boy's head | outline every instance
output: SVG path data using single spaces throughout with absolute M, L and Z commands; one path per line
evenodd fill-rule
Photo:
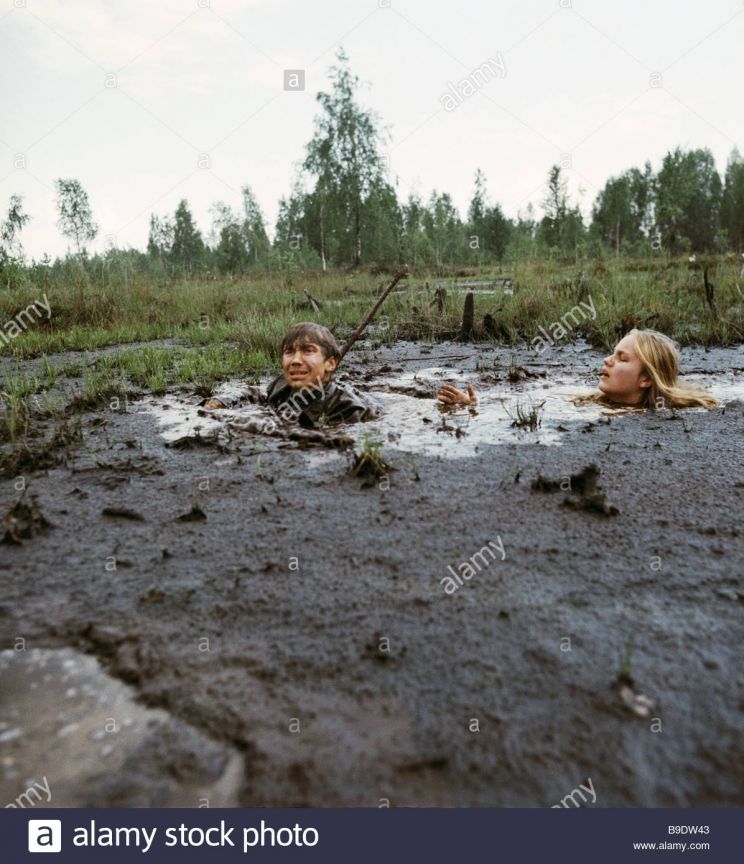
M 294 389 L 317 386 L 328 381 L 336 367 L 340 356 L 340 349 L 332 333 L 324 326 L 311 322 L 300 322 L 289 329 L 282 342 L 282 366 L 285 380 Z

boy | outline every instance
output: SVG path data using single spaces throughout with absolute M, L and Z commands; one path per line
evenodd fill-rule
M 333 383 L 332 378 L 340 357 L 339 347 L 332 333 L 324 326 L 311 322 L 302 322 L 290 328 L 282 342 L 282 374 L 271 382 L 265 396 L 257 386 L 248 385 L 233 395 L 205 400 L 199 404 L 208 409 L 228 408 L 245 401 L 270 405 L 285 421 L 296 420 L 304 428 L 312 428 L 320 422 L 331 423 L 365 421 L 379 416 L 380 406 L 373 399 L 357 392 L 350 387 Z

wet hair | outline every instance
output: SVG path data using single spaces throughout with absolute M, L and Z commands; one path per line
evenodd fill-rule
M 710 408 L 719 405 L 718 400 L 706 389 L 687 383 L 682 384 L 678 381 L 679 371 L 679 351 L 675 342 L 664 334 L 653 330 L 642 330 L 632 329 L 629 334 L 635 338 L 635 350 L 641 362 L 644 372 L 651 378 L 652 384 L 646 389 L 644 401 L 646 407 L 701 407 Z
M 668 336 L 658 331 L 631 329 L 627 335 L 633 335 L 635 351 L 640 360 L 643 372 L 651 379 L 651 386 L 645 388 L 642 402 L 634 407 L 644 409 L 695 407 L 713 408 L 719 404 L 717 399 L 707 390 L 692 384 L 679 382 L 679 350 L 676 343 Z M 600 391 L 586 398 L 593 401 L 608 405 L 618 405 L 610 397 Z
M 311 343 L 318 345 L 325 360 L 333 358 L 340 359 L 340 349 L 331 331 L 325 326 L 312 322 L 301 322 L 294 325 L 288 330 L 283 339 L 281 348 L 283 353 L 296 347 L 302 347 Z

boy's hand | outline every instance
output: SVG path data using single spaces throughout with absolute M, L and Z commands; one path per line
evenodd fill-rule
M 202 407 L 208 409 L 224 409 L 225 405 L 218 399 L 214 398 L 211 398 L 206 401 Z
M 466 393 L 448 384 L 443 384 L 438 393 L 438 400 L 445 404 L 454 404 L 475 405 L 478 401 L 477 395 L 472 385 L 468 384 Z

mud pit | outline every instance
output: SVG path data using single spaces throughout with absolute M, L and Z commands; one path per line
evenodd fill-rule
M 4 590 L 0 616 L 5 648 L 24 638 L 26 650 L 67 646 L 89 652 L 138 694 L 143 705 L 188 726 L 210 746 L 242 757 L 242 776 L 233 793 L 237 805 L 316 806 L 480 806 L 550 806 L 590 776 L 600 806 L 742 806 L 744 698 L 739 647 L 744 636 L 742 394 L 743 349 L 685 351 L 682 368 L 712 385 L 725 404 L 716 410 L 610 415 L 570 406 L 563 391 L 590 389 L 600 356 L 584 346 L 536 353 L 448 344 L 438 346 L 404 345 L 358 351 L 344 373 L 385 402 L 388 419 L 345 429 L 357 437 L 374 430 L 384 439 L 383 453 L 394 466 L 387 485 L 363 489 L 346 471 L 350 454 L 248 434 L 212 442 L 205 428 L 176 447 L 165 446 L 162 414 L 174 411 L 172 436 L 182 436 L 180 394 L 169 395 L 170 410 L 154 411 L 158 399 L 86 418 L 84 446 L 70 450 L 66 465 L 27 477 L 28 492 L 49 524 L 19 546 L 0 545 Z M 563 504 L 564 492 L 532 489 L 538 477 L 559 480 L 597 465 L 602 492 L 618 511 L 615 516 Z M 435 430 L 442 417 L 429 397 L 444 374 L 460 387 L 470 380 L 484 397 L 477 417 L 443 418 L 466 433 Z M 442 579 L 499 540 L 506 558 L 486 559 L 451 596 L 443 591 Z M 132 762 L 123 759 L 111 775 L 119 806 L 135 805 L 142 796 Z M 514 429 L 504 407 L 527 398 L 546 402 L 539 430 Z M 12 802 L 42 765 L 24 769 L 2 760 L 4 795 Z M 0 485 L 4 512 L 19 498 L 11 479 Z M 92 781 L 80 780 L 80 800 L 97 793 Z M 529 373 L 510 383 L 510 366 Z M 166 765 L 170 738 L 157 747 Z

